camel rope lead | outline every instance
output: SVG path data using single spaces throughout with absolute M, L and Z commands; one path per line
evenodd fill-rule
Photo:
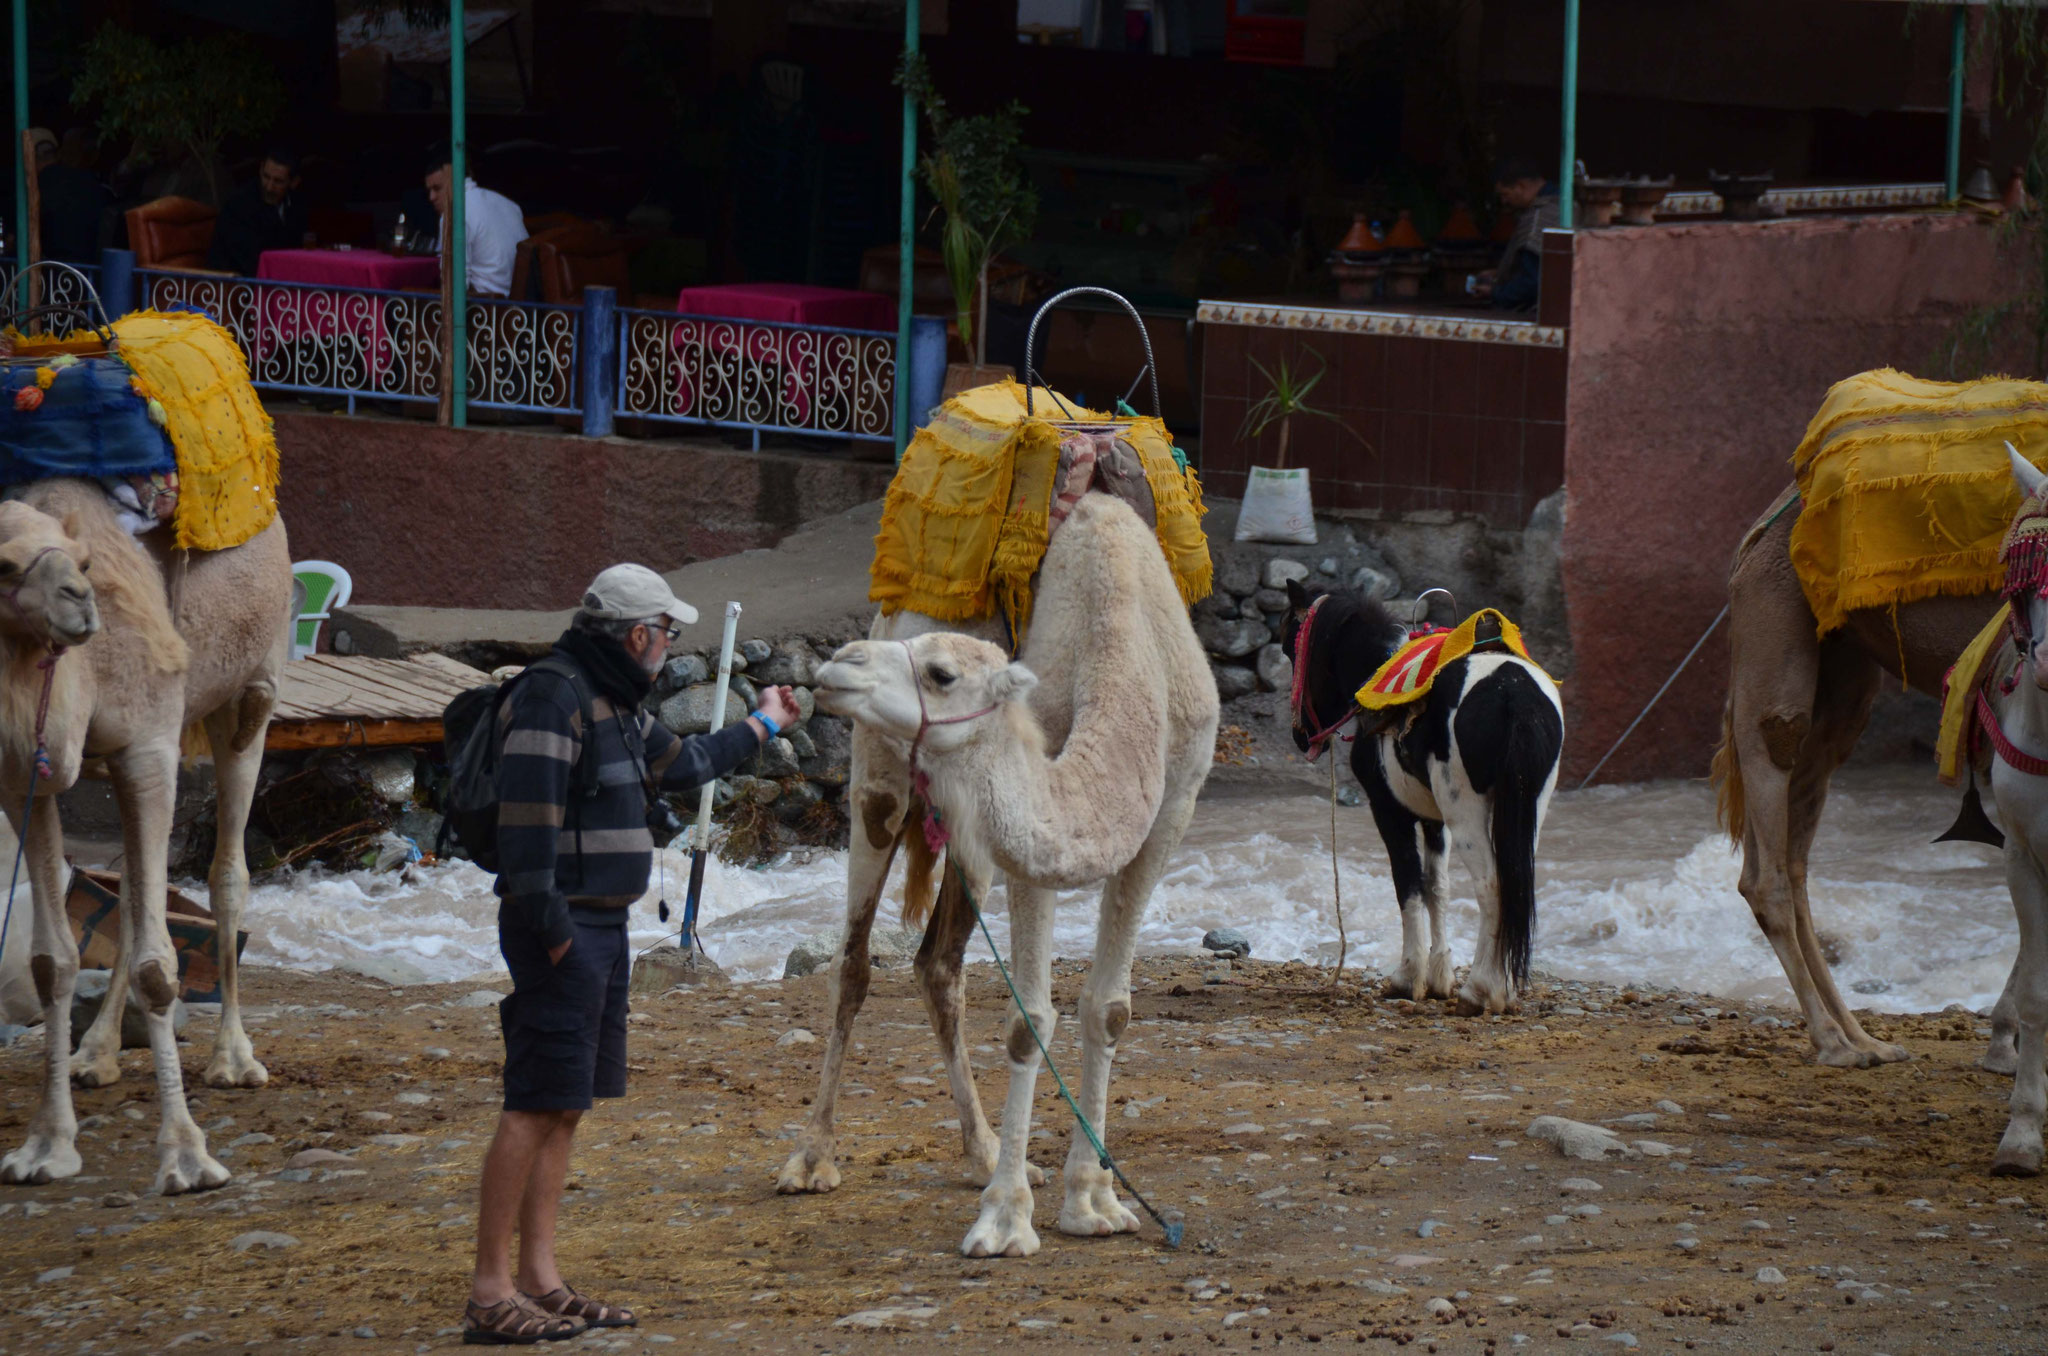
M 1333 755 L 1329 765 L 1330 793 L 1329 799 L 1331 820 L 1330 845 L 1333 885 L 1333 897 L 1340 942 L 1339 958 L 1330 984 L 1333 992 L 1338 988 L 1348 952 L 1348 941 L 1342 909 L 1340 868 L 1337 841 L 1338 818 L 1337 813 L 1337 758 Z
M 959 865 L 955 862 L 952 867 L 1015 1005 L 1060 1093 L 1098 1157 L 1098 1165 L 1112 1174 L 1162 1230 L 1168 1248 L 1179 1249 L 1184 1233 L 1184 1223 L 1167 1220 L 1131 1182 L 1114 1159 L 1071 1093 L 1053 1061 L 1044 1041 L 1015 986 L 991 935 L 974 893 Z M 930 807 L 928 823 L 939 819 L 936 807 Z

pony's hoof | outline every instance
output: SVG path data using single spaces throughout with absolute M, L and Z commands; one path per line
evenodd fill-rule
M 1039 1252 L 1040 1241 L 1031 1222 L 1032 1198 L 1029 1189 L 1001 1190 L 991 1188 L 984 1196 L 981 1213 L 961 1245 L 962 1254 L 969 1257 L 1029 1257 Z
M 0 1183 L 36 1185 L 75 1176 L 80 1172 L 82 1163 L 73 1143 L 43 1134 L 32 1134 L 26 1143 L 0 1160 Z
M 815 1158 L 806 1150 L 793 1153 L 777 1177 L 777 1191 L 782 1194 L 820 1194 L 832 1191 L 840 1185 L 841 1175 L 832 1161 L 829 1151 Z
M 2033 1177 L 2040 1175 L 2043 1159 L 2043 1147 L 2039 1135 L 2017 1137 L 2009 1131 L 1997 1150 L 1991 1166 L 1991 1175 L 1995 1177 Z
M 169 1196 L 214 1189 L 226 1183 L 230 1177 L 229 1171 L 207 1153 L 202 1142 L 198 1144 L 175 1144 L 164 1147 L 154 1188 L 160 1195 Z

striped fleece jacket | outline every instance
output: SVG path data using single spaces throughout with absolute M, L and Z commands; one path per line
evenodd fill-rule
M 568 906 L 625 909 L 645 893 L 651 872 L 652 840 L 646 825 L 646 797 L 612 700 L 593 688 L 591 702 L 595 736 L 584 730 L 578 695 L 568 680 L 542 669 L 522 676 L 499 709 L 500 737 L 498 847 L 501 926 L 530 928 L 550 948 L 573 937 Z M 743 720 L 715 734 L 679 738 L 643 710 L 635 710 L 650 774 L 662 791 L 688 792 L 730 771 L 760 747 L 753 727 Z M 598 758 L 597 791 L 588 797 L 578 795 L 578 756 Z

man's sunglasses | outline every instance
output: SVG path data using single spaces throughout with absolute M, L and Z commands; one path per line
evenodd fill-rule
M 659 617 L 640 623 L 648 628 L 651 634 L 663 636 L 667 642 L 672 643 L 681 635 L 683 627 L 679 624 L 672 623 L 663 626 Z

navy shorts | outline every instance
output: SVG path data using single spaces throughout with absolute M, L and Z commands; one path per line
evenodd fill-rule
M 537 935 L 522 928 L 501 928 L 500 941 L 515 991 L 500 1002 L 500 1012 L 505 1048 L 503 1109 L 510 1111 L 588 1110 L 596 1098 L 621 1098 L 626 1090 L 626 1035 L 631 954 L 624 911 L 571 908 L 574 942 L 556 965 Z

